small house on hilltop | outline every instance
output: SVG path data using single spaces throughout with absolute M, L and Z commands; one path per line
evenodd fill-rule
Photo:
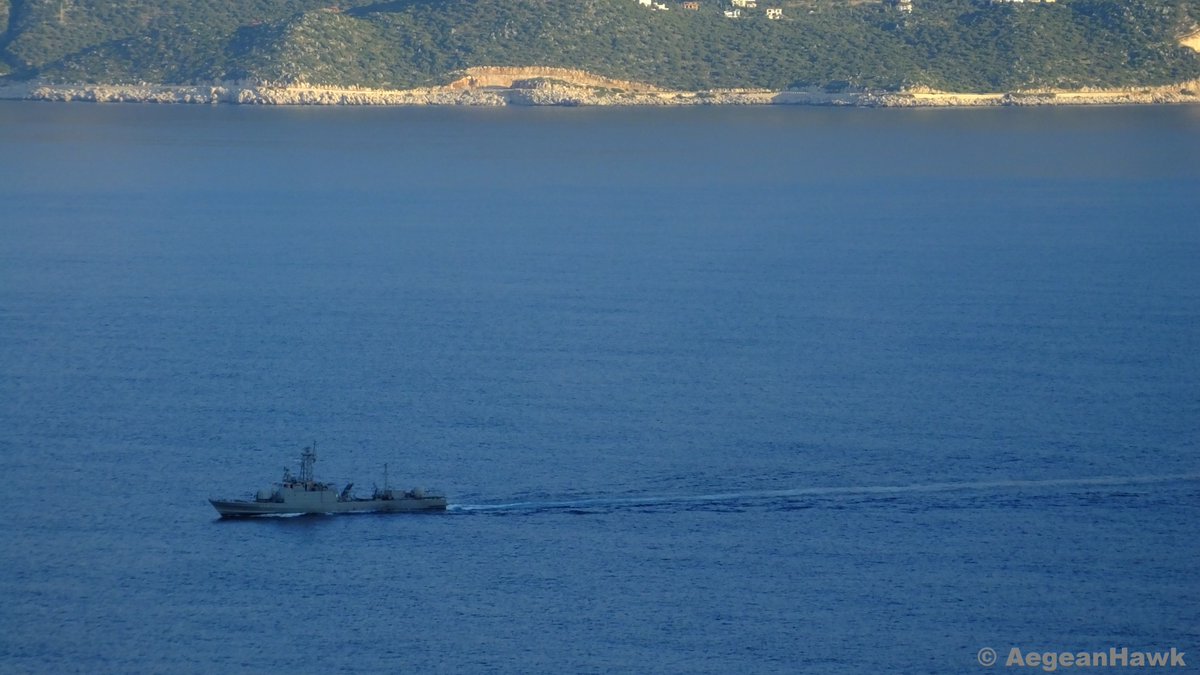
M 692 0 L 682 2 L 681 7 L 686 10 L 697 11 L 700 9 L 700 5 L 698 1 Z

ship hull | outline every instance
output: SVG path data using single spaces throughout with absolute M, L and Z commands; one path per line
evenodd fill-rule
M 305 504 L 289 504 L 284 502 L 231 500 L 209 500 L 222 518 L 240 518 L 271 515 L 329 514 L 352 513 L 397 513 L 439 511 L 445 511 L 447 507 L 446 498 L 429 496 L 417 498 L 379 499 L 326 500 Z

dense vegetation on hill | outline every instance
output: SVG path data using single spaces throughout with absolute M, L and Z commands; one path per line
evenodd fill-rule
M 652 11 L 629 0 L 279 0 L 0 0 L 0 75 L 61 81 L 184 83 L 234 79 L 361 85 L 398 88 L 444 83 L 469 66 L 557 66 L 677 88 L 756 87 L 779 89 L 809 86 L 893 89 L 916 85 L 959 91 L 1010 90 L 1033 86 L 1081 87 L 1162 84 L 1200 77 L 1200 55 L 1178 44 L 1178 38 L 1200 26 L 1200 0 L 1061 0 L 1052 4 L 992 4 L 985 0 L 914 0 L 915 11 L 904 14 L 890 3 L 876 0 L 764 0 L 738 20 L 723 16 L 729 0 L 702 0 L 697 12 L 669 0 L 670 11 Z M 767 20 L 764 8 L 782 7 L 782 20 Z

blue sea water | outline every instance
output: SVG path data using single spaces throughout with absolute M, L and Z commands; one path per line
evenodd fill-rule
M 0 103 L 0 472 L 6 492 L 0 527 L 0 672 L 281 672 L 604 673 L 981 672 L 979 649 L 1028 651 L 1183 650 L 1193 671 L 1200 655 L 1200 110 L 1191 107 L 900 111 L 841 109 L 329 109 Z M 388 462 L 393 484 L 439 486 L 452 502 L 447 514 L 218 520 L 206 497 L 239 497 L 269 484 L 315 440 L 318 477 L 368 490 Z

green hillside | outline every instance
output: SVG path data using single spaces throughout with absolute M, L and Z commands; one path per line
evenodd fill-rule
M 992 4 L 986 0 L 915 0 L 911 14 L 885 2 L 834 0 L 764 0 L 735 20 L 724 15 L 730 0 L 701 0 L 698 11 L 668 1 L 669 11 L 652 11 L 633 0 L 404 0 L 388 3 L 345 0 L 249 0 L 0 0 L 0 25 L 8 24 L 2 41 L 4 66 L 16 77 L 72 82 L 122 82 L 185 83 L 232 79 L 362 85 L 399 88 L 448 82 L 456 71 L 472 66 L 557 66 L 676 88 L 757 87 L 780 89 L 808 86 L 892 89 L 915 85 L 960 91 L 1008 90 L 1031 86 L 1117 86 L 1162 84 L 1200 77 L 1200 55 L 1178 44 L 1178 38 L 1200 26 L 1200 0 L 1060 0 L 1054 3 Z M 767 20 L 766 7 L 782 8 L 782 19 Z

